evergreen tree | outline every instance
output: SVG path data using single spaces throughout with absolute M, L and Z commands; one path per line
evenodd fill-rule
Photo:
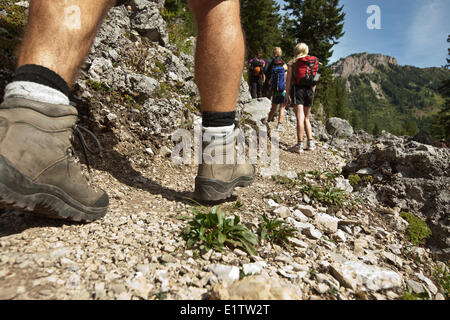
M 265 56 L 271 56 L 273 48 L 276 46 L 281 46 L 282 38 L 279 26 L 282 20 L 281 16 L 279 13 L 280 7 L 275 0 L 241 0 L 241 16 L 242 24 L 246 39 L 248 54 L 253 55 L 257 50 L 261 50 Z
M 448 58 L 446 59 L 447 63 L 445 67 L 446 68 L 448 69 L 450 66 L 450 58 Z M 448 35 L 447 42 L 448 43 L 450 43 L 450 35 Z M 450 48 L 448 48 L 448 54 L 450 57 Z
M 381 130 L 377 122 L 375 122 L 373 126 L 372 134 L 376 136 L 380 135 L 381 134 Z
M 361 121 L 359 111 L 355 109 L 356 110 L 352 110 L 350 119 L 350 123 L 355 131 L 360 129 L 361 127 Z
M 439 123 L 443 130 L 444 138 L 448 140 L 450 139 L 450 79 L 444 81 L 442 87 L 439 89 L 446 99 L 445 103 L 442 107 L 438 115 Z M 446 68 L 449 69 L 450 65 L 450 58 L 448 58 L 446 59 L 447 63 Z M 448 35 L 447 42 L 450 43 L 450 35 Z M 448 48 L 448 53 L 449 57 L 450 57 L 450 48 Z
M 286 62 L 292 59 L 293 55 L 293 50 L 296 44 L 296 39 L 294 35 L 294 20 L 291 20 L 289 14 L 286 13 L 283 17 L 282 23 L 281 26 L 281 33 L 282 37 L 281 42 L 281 46 L 283 53 L 283 57 Z
M 413 136 L 417 134 L 419 130 L 417 125 L 415 121 L 413 119 L 409 118 L 407 118 L 404 123 L 404 126 L 402 132 L 403 135 Z
M 327 89 L 332 83 L 332 71 L 328 66 L 329 60 L 333 53 L 332 48 L 344 34 L 343 30 L 345 14 L 343 11 L 343 6 L 340 6 L 339 0 L 285 0 L 286 5 L 283 9 L 290 11 L 291 20 L 284 23 L 289 27 L 286 30 L 290 33 L 290 37 L 294 39 L 296 43 L 301 42 L 305 42 L 309 47 L 310 54 L 318 57 L 321 63 L 320 68 L 321 78 L 316 93 L 317 101 L 323 101 L 324 105 L 328 104 L 325 98 Z
M 441 139 L 442 138 L 449 140 L 450 138 L 450 80 L 445 80 L 440 90 L 446 99 L 445 103 L 444 104 L 439 112 L 437 117 L 437 121 L 441 129 L 442 135 Z
M 325 66 L 327 65 L 333 53 L 332 48 L 344 34 L 343 30 L 345 14 L 342 11 L 344 6 L 339 6 L 339 0 L 285 0 L 287 4 L 284 9 L 292 11 L 291 14 L 292 18 L 291 20 L 293 25 L 291 29 L 297 42 L 304 42 L 309 46 L 311 54 L 317 56 Z

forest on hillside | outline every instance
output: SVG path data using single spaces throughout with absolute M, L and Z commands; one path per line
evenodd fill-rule
M 283 49 L 283 56 L 286 61 L 291 58 L 294 45 L 300 41 L 308 43 L 310 54 L 318 57 L 321 62 L 321 80 L 317 90 L 313 111 L 317 118 L 324 120 L 331 117 L 339 117 L 349 120 L 356 129 L 362 129 L 373 134 L 378 134 L 383 130 L 399 135 L 414 135 L 423 130 L 434 139 L 450 139 L 449 125 L 450 113 L 450 94 L 448 65 L 443 68 L 420 69 L 412 67 L 394 66 L 385 69 L 381 68 L 374 74 L 355 75 L 348 79 L 354 88 L 349 93 L 345 79 L 333 77 L 329 63 L 334 47 L 344 35 L 343 29 L 345 21 L 344 7 L 339 0 L 286 0 L 283 8 L 274 0 L 241 0 L 241 17 L 246 40 L 247 58 L 252 57 L 258 50 L 263 52 L 265 58 L 270 58 L 273 47 L 278 46 Z M 195 36 L 195 23 L 185 1 L 177 0 L 166 0 L 163 16 L 168 21 L 170 42 L 182 50 L 186 37 Z M 378 99 L 370 84 L 370 80 L 379 84 L 386 99 Z M 282 16 L 281 9 L 286 13 Z

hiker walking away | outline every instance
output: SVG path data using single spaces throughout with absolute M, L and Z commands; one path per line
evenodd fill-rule
M 270 79 L 269 83 L 271 92 L 272 100 L 272 107 L 269 113 L 268 118 L 268 122 L 273 121 L 274 116 L 278 106 L 279 106 L 279 112 L 277 129 L 280 130 L 282 129 L 282 125 L 286 103 L 286 87 L 287 65 L 282 58 L 282 51 L 280 47 L 275 47 L 273 51 L 273 57 L 271 60 L 270 66 L 267 69 L 268 74 L 270 74 Z
M 250 59 L 248 66 L 248 78 L 250 90 L 251 95 L 253 99 L 257 98 L 261 98 L 263 95 L 263 84 L 265 80 L 264 69 L 265 65 L 265 61 L 263 60 L 261 51 L 257 51 L 254 58 Z
M 69 91 L 74 82 L 78 70 L 89 50 L 99 27 L 108 10 L 115 5 L 123 5 L 126 1 L 100 0 L 67 0 L 63 1 L 31 0 L 29 7 L 28 22 L 18 54 L 18 67 L 12 82 L 6 86 L 3 102 L 0 106 L 0 208 L 20 209 L 55 218 L 89 222 L 104 216 L 110 202 L 105 191 L 96 188 L 85 179 L 71 144 L 73 136 L 79 137 L 85 151 L 96 151 L 86 146 L 82 135 L 89 132 L 77 124 L 78 112 L 69 102 Z M 234 143 L 239 132 L 234 124 L 235 110 L 244 63 L 244 36 L 241 28 L 239 0 L 188 0 L 196 20 L 198 33 L 195 60 L 195 76 L 200 95 L 204 134 L 212 138 L 207 142 L 203 141 L 203 151 L 218 138 L 224 141 L 220 151 L 226 154 L 227 146 Z M 198 168 L 195 184 L 194 198 L 198 200 L 221 200 L 230 196 L 235 186 L 249 186 L 255 177 L 255 167 L 248 163 L 238 164 L 236 160 L 229 164 L 202 161 Z M 74 13 L 68 22 L 67 12 Z M 227 61 L 227 69 L 223 68 L 223 61 Z
M 313 140 L 311 126 L 309 118 L 310 113 L 313 103 L 315 88 L 320 76 L 318 72 L 319 66 L 319 61 L 316 57 L 308 55 L 309 49 L 305 43 L 298 43 L 294 49 L 294 58 L 288 63 L 287 82 L 287 88 L 286 92 L 288 103 L 293 106 L 297 122 L 297 144 L 292 147 L 291 151 L 298 153 L 303 152 L 303 135 L 306 130 L 307 142 L 305 150 L 315 150 L 315 144 Z

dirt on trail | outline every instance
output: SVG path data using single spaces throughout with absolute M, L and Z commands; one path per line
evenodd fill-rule
M 21 212 L 3 212 L 0 216 L 0 283 L 2 299 L 77 299 L 132 298 L 136 296 L 126 283 L 134 276 L 139 267 L 148 266 L 156 269 L 162 258 L 178 260 L 189 258 L 192 252 L 186 248 L 180 234 L 186 223 L 176 217 L 190 214 L 191 207 L 196 205 L 192 200 L 196 167 L 188 165 L 177 165 L 171 162 L 170 157 L 146 155 L 130 143 L 119 143 L 114 146 L 109 145 L 108 133 L 100 136 L 104 149 L 102 159 L 90 159 L 93 164 L 94 184 L 106 190 L 110 197 L 110 208 L 104 218 L 89 224 L 81 224 L 48 219 Z M 286 192 L 285 188 L 258 174 L 252 186 L 237 189 L 234 196 L 221 206 L 241 216 L 244 222 L 257 224 L 262 214 L 269 211 L 267 202 L 270 195 Z M 336 168 L 338 162 L 332 153 L 318 146 L 317 150 L 297 155 L 286 150 L 296 142 L 294 124 L 288 123 L 280 136 L 280 169 L 296 172 Z M 168 281 L 176 286 L 167 292 L 174 298 L 180 298 L 177 294 L 185 284 L 169 277 Z M 145 298 L 158 297 L 158 280 L 150 284 Z M 202 282 L 203 272 L 200 267 L 192 276 Z M 190 299 L 199 298 L 187 292 L 185 298 Z M 241 209 L 234 210 L 237 199 Z M 206 287 L 200 283 L 198 289 Z

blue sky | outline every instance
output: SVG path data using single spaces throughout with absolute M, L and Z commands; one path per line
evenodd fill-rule
M 334 54 L 331 60 L 333 62 L 354 53 L 362 52 L 379 53 L 396 57 L 400 65 L 411 65 L 421 67 L 441 66 L 445 64 L 445 60 L 449 46 L 446 41 L 447 37 L 450 32 L 450 0 L 340 0 L 346 14 L 346 18 L 344 27 L 345 35 L 340 39 L 340 43 L 333 48 Z M 381 12 L 381 29 L 368 30 L 366 23 L 370 15 L 366 12 L 369 5 L 377 5 Z M 281 5 L 283 7 L 284 0 L 277 0 Z

